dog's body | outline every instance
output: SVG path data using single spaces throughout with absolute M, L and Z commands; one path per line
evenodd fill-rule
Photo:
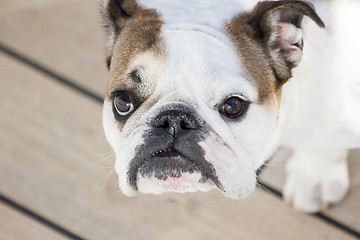
M 360 74 L 357 70 L 357 57 L 360 53 L 360 47 L 356 45 L 356 40 L 360 35 L 360 31 L 349 27 L 349 22 L 358 22 L 360 19 L 355 12 L 360 10 L 359 2 L 335 1 L 330 4 L 329 1 L 314 1 L 315 8 L 326 25 L 326 29 L 320 29 L 304 19 L 303 25 L 304 41 L 304 49 L 302 59 L 298 67 L 293 69 L 293 78 L 283 86 L 280 108 L 280 119 L 284 121 L 278 125 L 283 127 L 283 133 L 279 139 L 279 143 L 289 146 L 294 150 L 294 154 L 287 164 L 287 179 L 284 189 L 284 197 L 293 203 L 296 208 L 306 211 L 313 212 L 339 201 L 343 198 L 347 191 L 349 183 L 349 179 L 346 160 L 349 149 L 360 147 Z
M 344 30 L 343 24 L 356 21 L 356 14 L 342 14 L 353 9 L 360 9 L 357 2 L 331 1 L 314 1 L 318 15 L 308 4 L 296 1 L 262 2 L 243 0 L 212 1 L 206 0 L 188 1 L 146 0 L 110 0 L 105 2 L 105 18 L 108 31 L 108 60 L 110 68 L 110 78 L 103 116 L 105 133 L 117 156 L 116 168 L 121 189 L 126 195 L 132 195 L 139 191 L 147 193 L 205 191 L 217 187 L 228 196 L 234 198 L 245 197 L 253 191 L 256 183 L 255 171 L 283 144 L 294 149 L 294 154 L 287 167 L 288 177 L 284 191 L 286 198 L 294 203 L 295 207 L 307 211 L 317 211 L 327 204 L 338 202 L 346 194 L 349 184 L 346 159 L 348 149 L 360 147 L 360 78 L 356 60 L 360 52 L 354 30 Z

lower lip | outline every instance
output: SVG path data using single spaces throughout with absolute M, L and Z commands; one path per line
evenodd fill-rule
M 175 192 L 182 193 L 186 192 L 205 191 L 212 189 L 214 185 L 207 182 L 201 183 L 200 181 L 202 177 L 201 173 L 196 172 L 194 173 L 183 173 L 181 177 L 177 178 L 173 177 L 169 177 L 165 180 L 160 180 L 155 177 L 151 177 L 149 178 L 139 175 L 138 184 L 138 190 L 144 193 L 161 194 L 167 192 Z

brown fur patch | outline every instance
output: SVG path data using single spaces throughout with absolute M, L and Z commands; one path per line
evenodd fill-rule
M 138 10 L 133 17 L 130 18 L 125 24 L 115 43 L 111 64 L 107 95 L 109 95 L 113 89 L 128 89 L 134 87 L 134 83 L 130 78 L 126 76 L 129 70 L 129 64 L 134 58 L 147 51 L 153 52 L 155 56 L 160 56 L 163 50 L 160 33 L 162 24 L 162 21 L 155 11 L 146 9 L 147 10 Z
M 308 16 L 320 27 L 324 27 L 324 24 L 311 5 L 301 1 L 291 0 L 284 0 L 282 1 L 264 1 L 257 4 L 252 12 L 240 14 L 230 21 L 226 26 L 226 30 L 233 42 L 243 65 L 244 65 L 247 76 L 258 87 L 259 95 L 259 102 L 262 103 L 271 96 L 279 97 L 281 92 L 282 85 L 288 81 L 292 76 L 291 72 L 292 68 L 296 67 L 301 58 L 301 53 L 303 44 L 302 39 L 297 42 L 293 42 L 287 43 L 288 39 L 285 33 L 280 34 L 281 28 L 281 24 L 286 24 L 294 26 L 294 28 L 301 28 L 303 16 Z
M 265 102 L 275 93 L 278 95 L 280 94 L 280 89 L 276 87 L 276 79 L 269 63 L 269 56 L 265 52 L 263 44 L 260 40 L 258 34 L 249 23 L 250 18 L 249 14 L 243 13 L 245 14 L 240 14 L 227 23 L 226 27 L 226 31 L 233 43 L 244 68 L 246 77 L 250 81 L 258 88 L 258 100 L 261 104 Z
M 126 20 L 122 19 L 121 22 L 121 29 L 115 38 L 116 40 L 113 47 L 109 75 L 109 81 L 106 94 L 106 97 L 108 101 L 112 92 L 120 90 L 131 90 L 136 96 L 138 104 L 142 103 L 142 105 L 136 110 L 141 112 L 143 108 L 149 108 L 149 105 L 153 104 L 147 97 L 137 91 L 139 84 L 142 84 L 140 80 L 134 79 L 131 73 L 134 69 L 129 69 L 131 62 L 137 57 L 143 53 L 148 53 L 154 56 L 155 58 L 161 56 L 164 50 L 160 33 L 163 22 L 154 10 L 146 9 L 142 9 L 137 6 L 135 7 L 129 3 L 134 1 L 128 1 L 129 6 L 125 6 L 129 16 Z M 125 121 L 117 121 L 118 129 L 122 131 Z

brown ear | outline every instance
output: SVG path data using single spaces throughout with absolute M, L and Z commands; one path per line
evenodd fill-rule
M 114 45 L 117 38 L 120 33 L 128 20 L 135 15 L 140 8 L 137 4 L 135 0 L 104 0 L 103 17 L 106 31 L 107 43 L 107 65 L 109 69 L 110 67 L 111 59 Z
M 278 80 L 281 85 L 287 81 L 291 76 L 291 69 L 297 66 L 301 59 L 303 46 L 302 31 L 301 27 L 302 21 L 304 15 L 310 17 L 319 27 L 326 27 L 315 11 L 312 5 L 301 1 L 287 0 L 283 1 L 267 1 L 259 2 L 251 13 L 250 16 L 250 25 L 252 25 L 265 46 L 266 50 L 269 55 L 274 72 Z

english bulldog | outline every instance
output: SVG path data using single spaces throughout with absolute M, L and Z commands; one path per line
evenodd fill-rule
M 283 144 L 293 149 L 294 153 L 287 165 L 287 179 L 284 189 L 284 197 L 298 209 L 309 212 L 319 211 L 325 206 L 338 202 L 346 195 L 349 185 L 349 179 L 346 159 L 349 149 L 360 147 L 360 77 L 357 60 L 360 55 L 358 40 L 360 32 L 350 24 L 357 24 L 360 19 L 357 14 L 359 4 L 355 1 L 297 1 L 293 0 L 273 1 L 236 0 L 104 0 L 104 18 L 107 35 L 107 61 L 109 69 L 109 82 L 103 107 L 103 123 L 106 136 L 116 155 L 115 169 L 119 177 L 119 186 L 125 195 L 132 196 L 139 192 L 151 193 L 208 191 L 216 187 L 228 197 L 235 199 L 244 198 L 254 191 L 257 182 L 256 171 Z

